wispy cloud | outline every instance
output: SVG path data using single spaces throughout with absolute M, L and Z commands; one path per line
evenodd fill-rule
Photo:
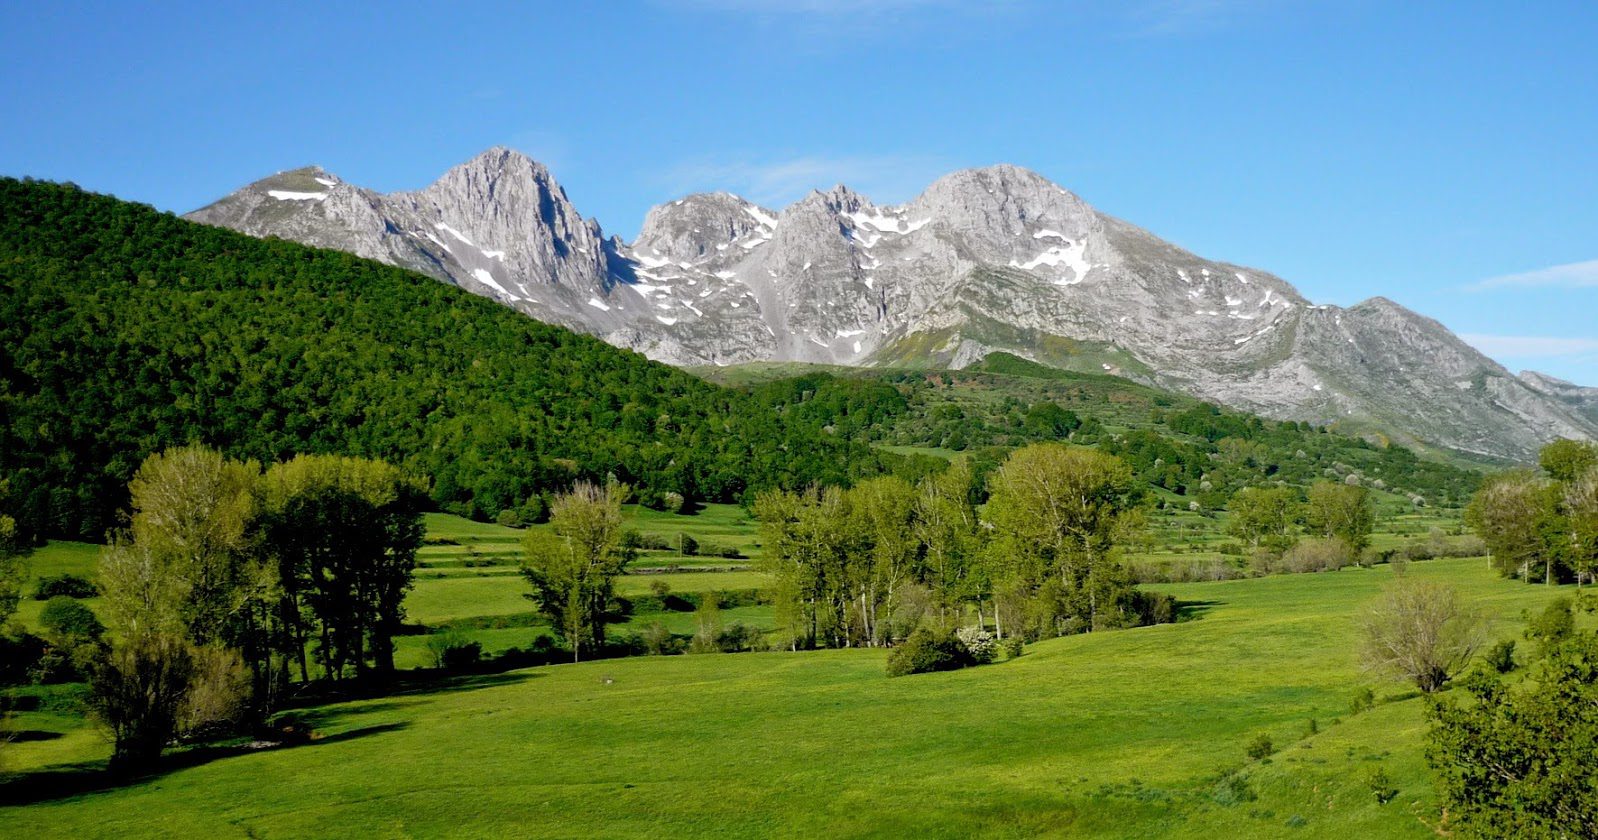
M 1558 265 L 1526 272 L 1497 276 L 1471 284 L 1467 288 L 1478 290 L 1512 287 L 1588 288 L 1598 286 L 1598 259 L 1581 262 Z
M 664 177 L 666 187 L 673 192 L 681 193 L 726 190 L 768 207 L 781 207 L 816 189 L 826 189 L 836 184 L 845 184 L 881 203 L 895 203 L 908 199 L 952 167 L 944 159 L 927 155 L 865 155 L 840 157 L 804 156 L 778 160 L 692 161 L 673 168 Z
M 1579 356 L 1587 354 L 1598 354 L 1598 339 L 1536 336 L 1508 336 L 1477 334 L 1462 334 L 1461 338 L 1485 354 L 1497 358 L 1542 358 Z

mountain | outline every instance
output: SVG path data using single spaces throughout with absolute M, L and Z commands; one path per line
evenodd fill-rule
M 546 168 L 515 152 L 500 147 L 479 155 L 419 192 L 377 195 L 315 168 L 279 173 L 188 216 L 197 221 L 339 249 L 418 270 L 546 320 L 579 329 L 676 365 L 725 365 L 760 360 L 883 366 L 964 367 L 999 349 L 1066 369 L 1108 372 L 1270 417 L 1312 421 L 1493 458 L 1524 460 L 1550 438 L 1598 436 L 1598 420 L 1584 405 L 1510 373 L 1433 321 L 1380 297 L 1346 308 L 1312 304 L 1281 278 L 1260 270 L 1201 258 L 1093 207 L 1034 172 L 1008 165 L 952 172 L 905 205 L 880 206 L 843 186 L 811 194 L 778 212 L 727 194 L 694 194 L 651 209 L 636 241 L 626 245 L 577 213 Z
M 736 501 L 755 488 L 844 482 L 910 461 L 848 440 L 751 397 L 573 331 L 546 324 L 412 272 L 342 253 L 190 223 L 150 208 L 53 184 L 0 179 L 0 408 L 0 506 L 31 533 L 98 539 L 117 524 L 129 477 L 147 454 L 199 440 L 237 457 L 269 462 L 303 452 L 384 458 L 430 477 L 435 501 L 446 510 L 482 518 L 538 513 L 539 495 L 566 488 L 577 478 L 630 482 L 646 501 L 674 492 L 691 501 Z M 562 269 L 552 254 L 524 244 L 505 262 Z M 331 209 L 363 206 L 358 191 L 325 184 Z M 405 254 L 404 241 L 378 233 L 365 243 L 391 256 Z M 586 227 L 556 214 L 546 228 L 579 239 Z M 256 219 L 275 206 L 256 204 Z

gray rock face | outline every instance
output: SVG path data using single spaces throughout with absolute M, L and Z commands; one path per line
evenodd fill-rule
M 1098 210 L 1034 172 L 1008 165 L 952 172 L 903 206 L 880 206 L 842 186 L 815 192 L 777 213 L 726 193 L 692 195 L 653 208 L 632 245 L 604 238 L 598 224 L 579 215 L 544 166 L 508 149 L 493 149 L 454 169 L 424 191 L 379 195 L 314 168 L 279 173 L 188 216 L 195 220 L 330 247 L 418 270 L 546 320 L 581 329 L 670 363 L 688 365 L 784 360 L 845 364 L 967 365 L 998 349 L 1062 367 L 1108 372 L 1278 418 L 1333 423 L 1492 457 L 1524 459 L 1553 437 L 1598 437 L 1598 392 L 1529 373 L 1518 379 L 1434 322 L 1380 297 L 1346 308 L 1311 305 L 1290 284 L 1264 271 L 1203 259 Z

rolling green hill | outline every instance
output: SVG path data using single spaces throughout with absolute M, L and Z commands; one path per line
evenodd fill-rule
M 297 453 L 337 453 L 388 459 L 429 475 L 438 505 L 484 519 L 579 478 L 616 477 L 657 494 L 676 491 L 690 500 L 734 501 L 752 487 L 845 481 L 899 459 L 792 422 L 741 392 L 715 385 L 595 339 L 545 324 L 427 277 L 340 253 L 208 227 L 67 185 L 0 179 L 0 427 L 0 476 L 10 487 L 0 505 L 35 533 L 100 538 L 123 503 L 127 478 L 146 455 L 168 446 L 201 440 L 237 457 L 271 460 Z

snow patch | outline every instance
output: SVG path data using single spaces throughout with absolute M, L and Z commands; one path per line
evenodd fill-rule
M 851 338 L 865 333 L 865 330 L 854 329 L 856 330 L 837 330 L 835 338 Z
M 505 256 L 506 252 L 497 250 L 485 250 L 481 253 L 486 257 L 492 259 L 503 260 Z
M 1068 242 L 1070 241 L 1065 235 L 1057 231 L 1045 229 L 1032 234 L 1034 239 L 1053 238 Z
M 494 280 L 491 274 L 487 270 L 479 268 L 473 270 L 472 275 L 477 281 L 498 291 L 505 295 L 514 299 L 520 299 L 510 292 Z
M 661 323 L 667 326 L 671 326 L 676 324 L 678 319 L 674 318 L 656 315 L 656 320 Z
M 637 253 L 634 258 L 648 269 L 655 269 L 670 265 L 671 261 L 665 258 L 651 257 L 645 255 L 641 253 Z
M 588 299 L 587 304 L 602 311 L 609 311 L 610 307 L 596 296 L 592 296 Z
M 1240 272 L 1235 275 L 1241 283 L 1246 285 L 1249 283 L 1249 279 Z
M 775 228 L 777 224 L 777 219 L 752 205 L 745 205 L 743 209 L 760 224 L 765 227 Z
M 475 247 L 474 243 L 457 230 L 447 224 L 442 222 L 437 222 L 435 227 L 448 233 L 461 242 L 467 245 Z
M 857 354 L 861 352 L 862 343 L 856 340 L 853 344 L 853 352 Z
M 1092 267 L 1084 258 L 1086 242 L 1051 247 L 1028 262 L 1022 263 L 1012 259 L 1009 265 L 1026 270 L 1033 270 L 1042 265 L 1058 268 L 1068 268 L 1074 273 L 1070 279 L 1063 277 L 1055 280 L 1056 285 L 1074 285 L 1081 282 Z
M 327 187 L 335 187 L 339 182 L 335 179 L 320 177 L 319 176 L 314 178 L 315 181 L 320 184 Z

